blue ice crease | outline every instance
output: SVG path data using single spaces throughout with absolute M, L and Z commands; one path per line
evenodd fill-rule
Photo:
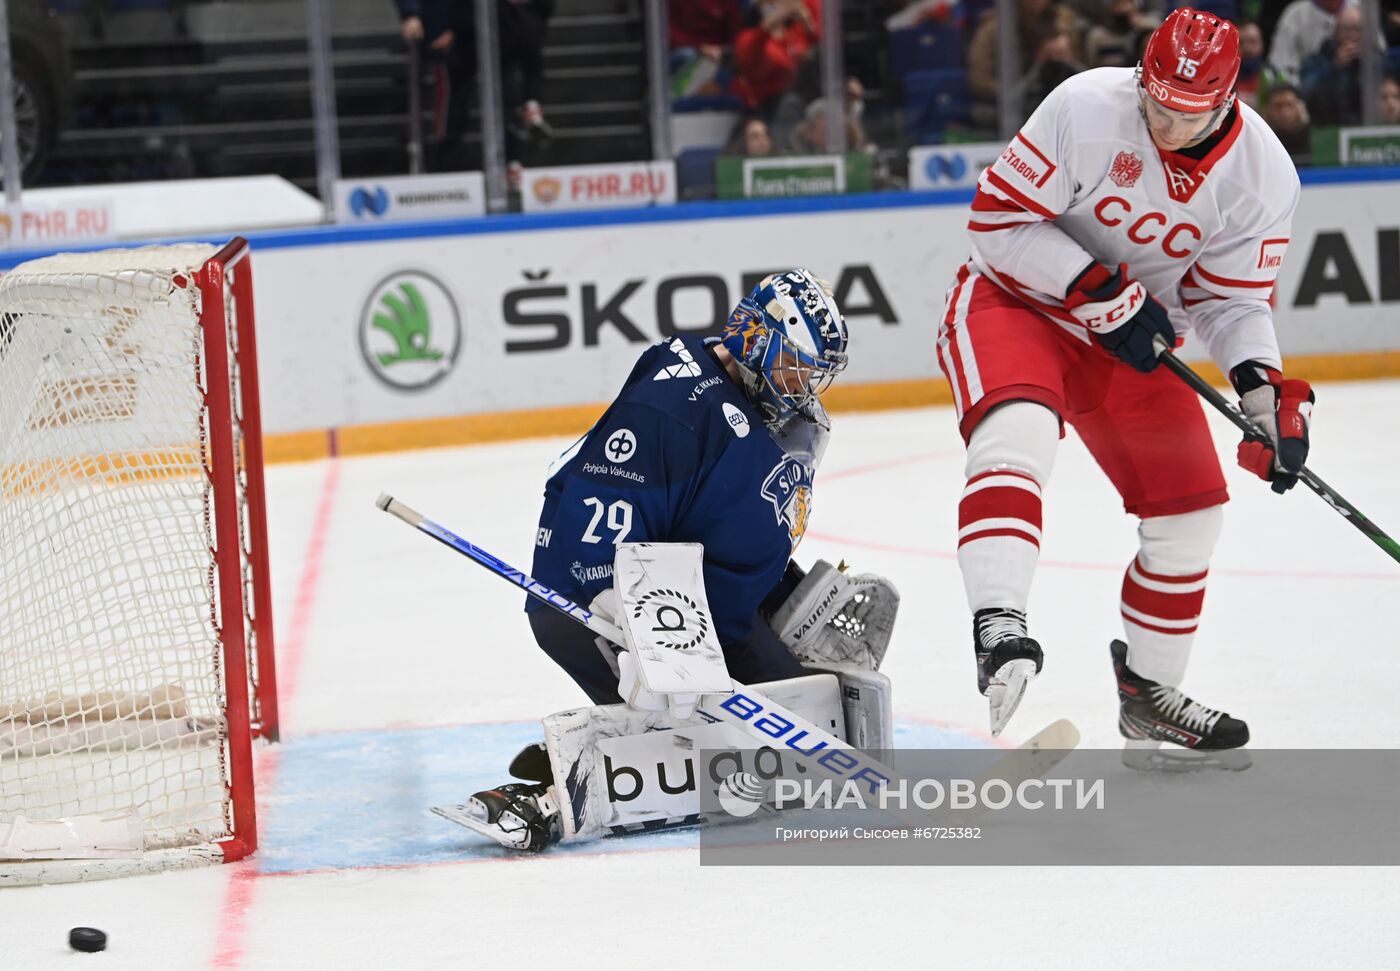
M 429 806 L 463 802 L 471 793 L 510 781 L 506 767 L 522 747 L 541 738 L 538 721 L 295 735 L 279 745 L 279 767 L 270 791 L 259 792 L 260 844 L 256 859 L 263 873 L 281 873 L 311 870 L 386 867 L 504 858 L 517 855 L 429 812 Z M 553 848 L 550 855 L 591 854 L 698 846 L 698 831 L 686 829 L 611 838 Z M 987 741 L 954 728 L 902 721 L 895 726 L 898 748 L 982 747 Z

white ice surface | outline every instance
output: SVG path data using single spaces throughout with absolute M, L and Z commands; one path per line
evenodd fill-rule
M 693 847 L 522 859 L 470 857 L 431 864 L 264 874 L 254 862 L 101 884 L 0 890 L 0 968 L 488 968 L 507 961 L 558 967 L 682 968 L 732 965 L 879 968 L 1400 968 L 1400 880 L 1390 868 L 700 868 Z M 544 472 L 565 439 L 275 467 L 268 472 L 286 747 L 332 732 L 523 721 L 578 703 L 582 695 L 532 644 L 516 593 L 492 576 L 373 508 L 374 496 L 386 490 L 507 560 L 528 568 Z M 1399 661 L 1400 567 L 1303 488 L 1280 498 L 1233 466 L 1234 432 L 1213 419 L 1232 494 L 1186 689 L 1204 702 L 1248 718 L 1258 747 L 1394 747 L 1400 740 Z M 975 690 L 963 591 L 953 555 L 962 448 L 948 409 L 838 416 L 801 561 L 821 556 L 893 576 L 905 596 L 886 670 L 893 678 L 898 715 L 983 729 L 987 706 Z M 1120 634 L 1117 603 L 1121 572 L 1135 549 L 1134 524 L 1072 433 L 1046 492 L 1044 552 L 1029 615 L 1048 660 L 1006 733 L 1015 742 L 1057 717 L 1073 718 L 1090 746 L 1118 746 L 1107 640 Z M 1400 381 L 1320 387 L 1311 466 L 1382 527 L 1400 534 Z M 68 927 L 94 925 L 110 933 L 109 950 L 92 958 L 66 949 Z M 319 576 L 304 576 L 315 514 L 330 495 Z M 262 755 L 264 810 L 279 811 L 279 753 Z M 356 812 L 372 812 L 380 793 L 366 792 Z

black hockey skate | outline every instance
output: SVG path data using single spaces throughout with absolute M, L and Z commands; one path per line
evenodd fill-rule
M 516 778 L 528 779 L 530 783 L 511 783 L 474 794 L 465 804 L 432 807 L 432 812 L 490 838 L 506 848 L 537 853 L 560 839 L 561 825 L 558 804 L 552 789 L 552 775 L 544 743 L 536 743 L 525 748 L 513 759 L 509 771 Z
M 539 852 L 558 840 L 561 832 L 558 805 L 550 786 L 543 784 L 512 783 L 476 793 L 464 805 L 431 807 L 434 813 L 490 838 L 506 848 L 530 852 Z
M 1247 768 L 1253 763 L 1249 753 L 1241 748 L 1250 740 L 1248 726 L 1244 721 L 1197 703 L 1179 690 L 1139 676 L 1127 666 L 1127 644 L 1114 639 L 1111 650 L 1120 701 L 1119 729 L 1127 741 L 1122 760 L 1127 767 L 1144 770 L 1191 771 L 1203 768 L 1216 768 L 1237 771 Z M 1162 741 L 1181 748 L 1160 749 Z
M 1025 615 L 1021 611 L 1008 608 L 985 608 L 976 612 L 973 620 L 974 648 L 976 658 L 979 690 L 989 700 L 991 733 L 995 736 L 999 734 L 1018 706 L 1030 681 L 1043 668 L 1043 653 L 1038 643 L 1027 635 Z

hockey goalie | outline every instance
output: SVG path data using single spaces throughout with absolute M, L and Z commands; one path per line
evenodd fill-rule
M 888 679 L 878 672 L 899 606 L 897 590 L 881 576 L 848 574 L 821 561 L 804 572 L 791 559 L 811 516 L 814 478 L 831 427 L 820 397 L 846 365 L 847 327 L 827 284 L 801 268 L 767 277 L 733 310 L 722 337 L 681 336 L 655 344 L 641 355 L 620 393 L 591 430 L 561 457 L 546 485 L 532 572 L 536 581 L 582 605 L 623 635 L 613 642 L 536 598 L 526 604 L 538 645 L 584 690 L 594 706 L 545 718 L 545 742 L 525 748 L 509 767 L 515 780 L 435 811 L 516 850 L 539 851 L 554 842 L 699 821 L 695 787 L 615 779 L 610 767 L 624 750 L 635 763 L 664 764 L 679 750 L 758 745 L 696 710 L 705 694 L 745 681 L 845 744 L 867 751 L 889 748 L 892 727 Z

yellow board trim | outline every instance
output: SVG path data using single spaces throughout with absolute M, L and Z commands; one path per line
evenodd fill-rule
M 319 460 L 335 455 L 347 456 L 442 447 L 450 447 L 542 437 L 583 434 L 597 419 L 607 405 L 596 404 L 355 425 L 336 429 L 267 434 L 263 442 L 266 463 Z M 930 378 L 832 387 L 823 400 L 831 412 L 873 411 L 952 404 L 952 397 L 946 380 Z M 1400 378 L 1400 351 L 1376 351 L 1359 354 L 1294 356 L 1287 360 L 1287 374 L 1315 382 Z M 1227 382 L 1215 366 L 1201 361 L 1192 365 L 1215 386 L 1224 387 Z

